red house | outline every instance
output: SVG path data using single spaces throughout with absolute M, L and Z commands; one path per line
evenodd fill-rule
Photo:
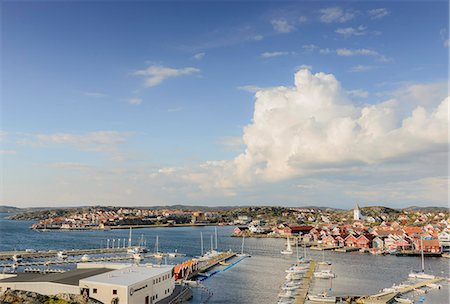
M 356 242 L 356 246 L 359 248 L 369 248 L 371 244 L 372 237 L 364 235 L 360 235 L 357 239 Z
M 422 249 L 422 243 L 423 245 L 423 250 L 424 252 L 437 253 L 441 252 L 441 250 L 439 240 L 435 239 L 427 240 L 422 240 L 422 242 L 419 238 L 415 238 L 414 240 L 414 244 L 417 251 L 421 251 Z
M 345 246 L 348 247 L 357 247 L 357 238 L 353 235 L 349 234 L 351 235 L 348 235 L 345 239 Z

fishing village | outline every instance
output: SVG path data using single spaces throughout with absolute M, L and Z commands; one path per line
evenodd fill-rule
M 0 252 L 0 293 L 10 294 L 18 290 L 32 292 L 47 296 L 58 294 L 73 294 L 104 303 L 182 303 L 200 294 L 201 303 L 207 303 L 214 294 L 203 284 L 252 256 L 246 246 L 249 239 L 268 238 L 285 239 L 285 246 L 279 250 L 280 257 L 291 259 L 291 265 L 285 270 L 285 282 L 279 286 L 278 304 L 317 303 L 419 303 L 426 292 L 437 292 L 450 278 L 427 273 L 425 263 L 428 258 L 447 258 L 450 246 L 448 213 L 412 212 L 413 216 L 404 212 L 388 217 L 382 214 L 373 220 L 384 220 L 374 225 L 372 218 L 357 205 L 354 209 L 342 214 L 339 222 L 333 223 L 333 212 L 316 209 L 298 209 L 276 210 L 279 214 L 275 222 L 273 216 L 261 216 L 262 210 L 267 215 L 269 208 L 251 210 L 242 208 L 229 217 L 229 212 L 179 211 L 153 212 L 163 229 L 175 228 L 177 216 L 183 219 L 185 225 L 193 224 L 202 226 L 215 225 L 213 234 L 205 235 L 201 231 L 198 236 L 198 255 L 191 258 L 181 251 L 167 252 L 161 249 L 160 239 L 157 234 L 153 243 L 142 235 L 133 238 L 133 234 L 139 234 L 140 225 L 135 225 L 125 214 L 137 212 L 129 210 L 106 214 L 98 211 L 97 215 L 69 215 L 62 220 L 51 218 L 39 220 L 29 228 L 38 233 L 49 231 L 71 231 L 65 224 L 80 226 L 74 219 L 95 219 L 96 229 L 110 231 L 104 224 L 99 228 L 99 224 L 110 222 L 110 216 L 125 223 L 129 232 L 128 239 L 123 237 L 102 239 L 98 248 L 75 248 L 63 250 L 37 250 L 30 248 L 5 252 Z M 409 274 L 404 281 L 386 287 L 373 294 L 333 294 L 333 283 L 340 279 L 333 270 L 333 263 L 325 258 L 325 252 L 334 252 L 338 255 L 348 253 L 421 257 L 422 268 Z M 230 236 L 241 239 L 240 250 L 219 250 L 217 229 L 218 225 L 234 227 Z M 406 222 L 405 213 L 414 219 L 415 223 Z M 63 223 L 57 230 L 53 224 L 59 222 Z M 277 223 L 271 228 L 269 223 Z M 139 297 L 140 292 L 146 297 Z

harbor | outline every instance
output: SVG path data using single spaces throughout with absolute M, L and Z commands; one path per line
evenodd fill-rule
M 286 239 L 259 239 L 245 238 L 243 253 L 242 248 L 243 238 L 230 237 L 230 232 L 234 227 L 217 227 L 218 242 L 216 247 L 215 227 L 185 227 L 181 228 L 140 229 L 131 247 L 138 247 L 141 233 L 148 252 L 140 254 L 142 259 L 138 262 L 142 265 L 163 265 L 167 264 L 175 266 L 207 255 L 206 247 L 210 247 L 207 252 L 217 253 L 215 259 L 199 261 L 199 269 L 192 275 L 176 284 L 186 282 L 192 292 L 191 303 L 227 303 L 228 299 L 236 299 L 236 303 L 275 303 L 280 288 L 283 284 L 287 270 L 296 260 L 295 247 L 292 255 L 283 255 L 279 252 L 286 246 Z M 299 256 L 306 254 L 307 263 L 314 260 L 316 265 L 307 287 L 305 279 L 301 289 L 302 295 L 295 300 L 307 304 L 315 303 L 309 300 L 308 296 L 314 296 L 330 288 L 329 280 L 315 278 L 314 273 L 325 269 L 330 266 L 322 265 L 323 260 L 332 263 L 332 271 L 337 275 L 332 281 L 332 290 L 330 296 L 335 296 L 337 301 L 355 301 L 363 296 L 367 301 L 370 296 L 380 294 L 382 289 L 397 284 L 410 273 L 411 269 L 420 269 L 420 258 L 414 257 L 378 256 L 356 252 L 341 254 L 331 250 L 312 250 L 307 246 L 300 246 Z M 37 262 L 41 264 L 43 259 L 52 261 L 49 265 L 19 266 L 19 271 L 39 271 L 39 269 L 49 272 L 73 269 L 77 263 L 70 261 L 79 260 L 85 254 L 89 255 L 91 263 L 136 263 L 132 253 L 128 253 L 128 245 L 125 241 L 127 248 L 94 248 L 107 243 L 105 237 L 109 238 L 112 246 L 112 239 L 121 239 L 121 247 L 124 239 L 129 238 L 129 231 L 120 230 L 114 231 L 64 232 L 35 233 L 23 227 L 29 237 L 23 248 L 34 248 L 35 252 L 18 251 L 9 250 L 2 253 L 11 257 L 15 254 L 34 254 L 36 258 L 22 257 L 22 263 Z M 441 303 L 448 294 L 448 284 L 443 280 L 441 290 L 433 290 L 419 297 L 426 297 L 425 303 Z M 431 270 L 440 277 L 448 277 L 448 273 L 441 273 L 446 266 L 442 259 L 425 256 L 427 273 Z M 65 250 L 76 235 L 79 245 L 85 248 Z M 212 246 L 204 244 L 203 253 L 201 247 L 200 231 L 206 239 L 213 239 Z M 47 237 L 51 238 L 55 246 L 46 248 L 40 247 Z M 65 261 L 58 260 L 58 254 L 62 251 L 68 255 Z M 1 263 L 12 264 L 12 260 L 4 259 Z M 251 255 L 251 258 L 243 258 L 242 253 Z M 47 258 L 39 258 L 40 255 L 51 255 Z M 155 246 L 158 235 L 158 250 Z M 426 286 L 418 289 L 431 289 Z M 33 235 L 40 235 L 34 240 Z M 196 282 L 194 286 L 189 281 Z

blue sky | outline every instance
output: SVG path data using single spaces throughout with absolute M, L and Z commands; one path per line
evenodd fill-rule
M 349 207 L 356 201 L 366 204 L 381 203 L 394 206 L 447 204 L 447 177 L 448 136 L 439 130 L 448 130 L 448 117 L 442 117 L 446 107 L 448 68 L 448 4 L 444 1 L 351 2 L 313 1 L 281 2 L 267 1 L 223 2 L 216 1 L 182 2 L 2 2 L 2 114 L 1 118 L 2 192 L 1 203 L 22 206 L 38 205 L 111 204 L 130 205 L 183 203 L 212 205 L 239 204 L 324 205 Z M 315 121 L 314 130 L 308 122 L 308 118 Z

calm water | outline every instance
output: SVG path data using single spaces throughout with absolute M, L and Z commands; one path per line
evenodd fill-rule
M 250 259 L 245 259 L 231 268 L 204 281 L 204 284 L 213 295 L 208 303 L 276 303 L 280 285 L 284 282 L 285 271 L 294 260 L 296 256 L 288 257 L 279 254 L 286 241 L 281 239 L 246 239 L 245 251 L 253 255 Z M 325 252 L 325 259 L 333 263 L 332 269 L 338 276 L 332 282 L 332 292 L 336 295 L 359 294 L 373 294 L 384 288 L 404 281 L 410 271 L 420 269 L 420 258 L 412 257 L 376 256 L 366 254 Z M 29 229 L 33 221 L 13 221 L 5 220 L 0 213 L 0 251 L 31 248 L 39 250 L 61 249 L 98 248 L 106 244 L 106 239 L 128 239 L 128 230 L 92 231 L 78 231 L 62 232 L 58 231 L 36 232 Z M 159 228 L 137 229 L 132 232 L 135 244 L 142 234 L 150 251 L 154 250 L 154 245 L 157 234 L 160 241 L 160 251 L 172 253 L 175 249 L 188 255 L 184 259 L 200 255 L 200 232 L 203 232 L 205 248 L 210 248 L 210 236 L 214 234 L 214 227 L 179 227 L 175 228 Z M 218 227 L 218 250 L 231 250 L 240 251 L 241 239 L 230 237 L 233 227 Z M 441 258 L 426 258 L 426 271 L 441 276 L 449 277 L 449 260 Z M 449 303 L 449 289 L 447 283 L 442 283 L 443 289 L 430 292 L 425 297 L 424 303 Z M 314 292 L 319 292 L 329 288 L 331 283 L 327 280 L 315 282 L 312 287 Z M 196 291 L 193 303 L 200 303 L 206 296 L 205 292 Z M 307 250 L 307 257 L 322 260 L 322 253 Z M 169 264 L 178 262 L 181 258 L 168 260 Z

